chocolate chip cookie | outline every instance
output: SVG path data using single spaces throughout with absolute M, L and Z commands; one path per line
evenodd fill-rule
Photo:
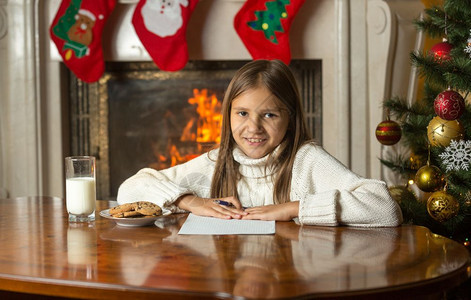
M 151 216 L 157 216 L 162 214 L 162 210 L 161 207 L 153 203 L 146 201 L 137 201 L 139 202 L 128 203 L 122 204 L 112 208 L 109 210 L 109 214 L 113 217 L 120 218 L 136 217 Z

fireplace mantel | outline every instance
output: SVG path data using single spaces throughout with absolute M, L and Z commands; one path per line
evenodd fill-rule
M 375 139 L 374 130 L 377 124 L 385 118 L 380 103 L 392 95 L 401 95 L 414 102 L 415 88 L 415 75 L 409 64 L 409 51 L 421 48 L 421 38 L 410 21 L 420 15 L 423 8 L 420 0 L 307 0 L 294 20 L 290 33 L 292 57 L 300 59 L 321 59 L 323 66 L 322 88 L 323 122 L 322 126 L 323 146 L 333 155 L 360 175 L 390 180 L 377 159 L 392 148 L 384 149 Z M 49 39 L 48 28 L 61 0 L 0 0 L 0 62 L 1 68 L 0 88 L 0 196 L 50 195 L 63 197 L 63 158 L 66 154 L 67 133 L 63 128 L 63 121 L 66 114 L 63 94 L 60 58 Z M 251 59 L 249 54 L 233 29 L 232 19 L 245 0 L 200 0 L 191 18 L 187 34 L 190 60 Z M 104 52 L 107 60 L 150 60 L 135 34 L 129 22 L 130 14 L 138 0 L 119 0 L 117 8 L 110 18 L 103 38 Z

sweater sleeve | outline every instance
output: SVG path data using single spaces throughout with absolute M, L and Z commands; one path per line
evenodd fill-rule
M 187 194 L 194 194 L 200 197 L 209 197 L 210 185 L 211 179 L 214 169 L 214 164 L 213 160 L 209 158 L 209 154 L 206 153 L 186 163 L 163 170 L 159 171 L 149 168 L 142 169 L 122 183 L 118 189 L 117 202 L 120 204 L 141 201 L 149 201 L 173 212 L 182 212 L 174 203 L 180 196 Z
M 307 145 L 299 150 L 293 169 L 293 183 L 296 188 L 292 190 L 292 201 L 299 200 L 299 220 L 302 224 L 330 226 L 343 225 L 369 227 L 382 227 L 397 226 L 402 223 L 402 215 L 399 205 L 390 195 L 385 182 L 373 179 L 365 179 L 351 171 L 320 147 L 312 145 Z

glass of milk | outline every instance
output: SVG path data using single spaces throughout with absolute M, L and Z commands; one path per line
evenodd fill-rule
M 69 216 L 69 221 L 74 222 L 90 222 L 95 220 L 96 194 L 95 157 L 91 156 L 73 156 L 65 158 L 66 186 L 66 205 Z

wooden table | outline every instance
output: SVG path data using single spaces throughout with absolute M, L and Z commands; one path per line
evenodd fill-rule
M 460 244 L 432 233 L 428 229 L 417 226 L 403 226 L 396 228 L 376 228 L 370 229 L 339 227 L 298 226 L 293 222 L 276 222 L 276 235 L 234 235 L 220 236 L 178 235 L 178 230 L 186 218 L 186 213 L 161 217 L 154 226 L 134 228 L 118 227 L 114 222 L 97 215 L 97 220 L 90 224 L 69 224 L 63 199 L 47 197 L 0 199 L 0 289 L 4 295 L 29 296 L 20 293 L 76 298 L 123 299 L 233 298 L 237 296 L 252 298 L 328 298 L 357 297 L 374 299 L 392 297 L 399 299 L 436 295 L 461 283 L 468 278 L 470 258 L 468 251 Z M 98 200 L 98 212 L 111 206 L 111 202 Z

